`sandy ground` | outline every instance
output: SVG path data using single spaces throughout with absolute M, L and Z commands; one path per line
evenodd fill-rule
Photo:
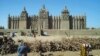
M 48 52 L 44 54 L 52 53 L 54 56 L 80 56 L 80 51 L 76 51 L 78 52 L 74 51 L 76 52 L 70 51 L 61 52 L 57 51 L 58 52 Z M 100 56 L 100 50 L 92 50 L 92 52 L 91 53 L 95 56 Z M 28 56 L 39 56 L 39 53 L 34 53 L 30 52 L 32 53 L 28 53 Z M 2 55 L 4 56 L 18 56 L 18 54 L 16 53 L 12 54 Z M 1 56 L 1 55 L 0 54 L 0 56 Z

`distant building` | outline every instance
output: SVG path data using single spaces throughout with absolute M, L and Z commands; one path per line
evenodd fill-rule
M 44 5 L 43 6 L 40 10 L 38 15 L 30 16 L 28 14 L 25 8 L 24 6 L 24 8 L 20 15 L 21 16 L 10 16 L 9 14 L 8 19 L 8 28 L 11 29 L 31 29 L 35 30 L 44 29 L 69 29 L 67 30 L 74 29 L 72 30 L 77 29 L 86 29 L 86 16 L 85 15 L 81 16 L 74 16 L 70 15 L 70 14 L 67 8 L 66 9 L 66 5 L 65 7 L 62 11 L 60 16 L 57 16 L 49 15 L 49 11 L 47 11 Z

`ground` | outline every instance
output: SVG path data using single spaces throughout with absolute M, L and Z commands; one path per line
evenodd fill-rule
M 80 56 L 80 51 L 74 51 L 76 52 L 70 51 L 61 52 L 57 51 L 58 52 L 48 52 L 44 54 L 52 53 L 54 56 Z M 92 52 L 91 53 L 95 56 L 100 56 L 100 50 L 92 50 Z M 28 56 L 39 56 L 39 53 L 35 53 L 32 52 L 28 53 Z M 18 56 L 18 54 L 16 53 L 12 54 L 8 54 L 3 56 Z

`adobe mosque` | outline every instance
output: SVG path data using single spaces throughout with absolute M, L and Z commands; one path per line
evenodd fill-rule
M 8 21 L 8 28 L 11 29 L 27 29 L 40 30 L 38 29 L 42 30 L 49 29 L 47 30 L 52 29 L 60 29 L 58 30 L 62 29 L 60 30 L 64 29 L 67 30 L 74 29 L 72 30 L 77 29 L 86 29 L 86 16 L 85 15 L 83 16 L 74 16 L 70 15 L 70 13 L 66 7 L 65 5 L 65 8 L 61 11 L 61 15 L 59 16 L 57 16 L 49 15 L 49 11 L 47 11 L 44 5 L 43 5 L 41 9 L 39 11 L 38 15 L 30 16 L 28 15 L 28 11 L 27 13 L 25 6 L 24 8 L 20 15 L 21 16 L 10 16 L 9 14 Z
M 61 9 L 63 9 L 60 14 L 60 16 L 57 16 L 49 15 L 49 11 L 46 9 L 44 5 L 43 5 L 41 9 L 39 11 L 38 15 L 34 15 L 32 16 L 28 15 L 28 13 L 25 7 L 24 8 L 21 13 L 20 16 L 13 16 L 9 15 L 8 18 L 8 29 L 0 29 L 0 34 L 4 34 L 9 33 L 7 34 L 11 33 L 15 33 L 14 32 L 19 34 L 20 36 L 22 32 L 23 32 L 27 33 L 25 34 L 34 33 L 32 34 L 37 33 L 35 34 L 40 36 L 43 35 L 65 35 L 69 36 L 67 35 L 76 36 L 82 35 L 80 36 L 85 36 L 90 35 L 88 36 L 92 36 L 96 35 L 95 36 L 99 35 L 100 37 L 100 31 L 99 29 L 95 29 L 91 30 L 86 28 L 86 15 L 76 16 L 74 16 L 70 15 L 70 13 L 66 6 L 63 8 Z

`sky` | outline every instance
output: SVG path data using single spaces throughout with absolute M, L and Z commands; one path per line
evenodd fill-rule
M 74 16 L 79 15 L 86 15 L 86 23 L 88 28 L 94 27 L 96 28 L 100 28 L 100 7 L 99 3 L 100 5 L 100 0 L 0 0 L 0 26 L 5 26 L 3 27 L 8 28 L 8 14 L 10 14 L 12 16 L 20 16 L 21 12 L 25 6 L 28 13 L 30 16 L 33 15 L 38 15 L 39 11 L 44 4 L 46 8 L 49 12 L 49 16 L 50 15 L 58 16 L 61 15 L 61 11 L 63 10 L 66 5 L 68 10 L 69 10 L 70 14 L 70 15 Z

